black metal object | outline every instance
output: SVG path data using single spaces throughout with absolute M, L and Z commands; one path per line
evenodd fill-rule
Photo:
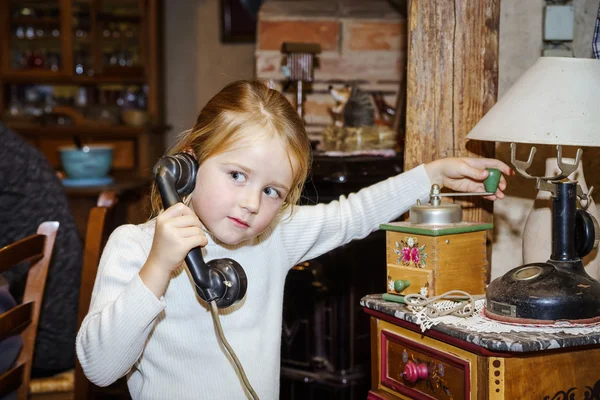
M 556 192 L 553 197 L 552 202 L 552 253 L 550 259 L 557 261 L 574 261 L 579 258 L 576 253 L 574 241 L 575 239 L 575 217 L 577 196 L 576 195 L 576 182 L 572 181 L 561 183 L 562 182 L 555 183 Z
M 597 221 L 594 221 L 594 217 L 585 211 L 578 209 L 575 215 L 575 249 L 578 256 L 582 258 L 589 254 L 594 249 L 595 243 L 595 236 L 597 228 Z
M 285 400 L 342 400 L 365 399 L 370 387 L 370 342 L 369 319 L 358 303 L 360 298 L 369 293 L 380 292 L 385 283 L 386 258 L 385 251 L 385 232 L 377 231 L 365 238 L 348 244 L 292 269 L 288 275 L 284 293 L 283 326 L 281 356 L 282 360 L 280 399 Z M 399 155 L 392 158 L 370 157 L 314 157 L 312 179 L 307 183 L 303 198 L 305 204 L 326 203 L 402 172 L 402 159 Z
M 566 320 L 571 321 L 591 321 L 600 319 L 600 283 L 586 273 L 581 258 L 589 253 L 593 247 L 595 230 L 592 217 L 583 210 L 577 210 L 577 183 L 572 181 L 566 182 L 552 182 L 555 188 L 552 205 L 552 253 L 548 262 L 527 264 L 513 269 L 501 277 L 496 279 L 488 286 L 486 294 L 487 299 L 486 314 L 492 318 L 521 323 L 538 323 L 542 321 Z

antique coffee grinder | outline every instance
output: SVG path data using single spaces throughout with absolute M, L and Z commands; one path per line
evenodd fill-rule
M 484 294 L 487 272 L 486 242 L 487 232 L 494 225 L 487 223 L 476 223 L 462 221 L 462 208 L 458 204 L 440 202 L 442 197 L 470 196 L 490 195 L 495 193 L 501 176 L 500 170 L 489 169 L 490 174 L 484 183 L 486 193 L 441 193 L 439 185 L 432 185 L 429 204 L 423 204 L 419 202 L 410 209 L 408 222 L 396 222 L 380 225 L 381 229 L 386 231 L 387 283 L 387 293 L 402 295 L 420 293 L 430 296 L 439 295 L 451 290 L 461 290 L 473 294 Z

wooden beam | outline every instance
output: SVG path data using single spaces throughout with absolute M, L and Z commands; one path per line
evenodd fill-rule
M 494 143 L 472 141 L 467 144 L 465 137 L 474 126 L 497 100 L 500 0 L 461 0 L 431 1 L 409 0 L 408 10 L 407 112 L 406 117 L 405 170 L 441 157 L 464 156 L 495 157 Z M 475 197 L 464 210 L 464 220 L 476 222 L 492 222 L 492 202 Z

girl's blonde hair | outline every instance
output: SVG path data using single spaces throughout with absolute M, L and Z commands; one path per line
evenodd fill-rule
M 248 127 L 278 136 L 296 162 L 297 170 L 293 170 L 294 178 L 291 189 L 284 201 L 283 209 L 298 203 L 311 163 L 311 146 L 303 122 L 288 100 L 279 92 L 268 87 L 265 83 L 258 81 L 235 81 L 226 86 L 210 100 L 201 111 L 193 128 L 182 133 L 177 142 L 167 151 L 165 155 L 173 155 L 177 153 L 191 150 L 200 164 L 208 158 L 227 150 L 240 135 L 249 132 Z M 162 203 L 155 183 L 152 183 L 151 197 L 152 216 L 156 216 L 162 209 Z M 290 164 L 293 168 L 291 157 Z

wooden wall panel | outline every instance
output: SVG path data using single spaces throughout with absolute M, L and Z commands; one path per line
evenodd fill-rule
M 438 158 L 457 156 L 494 156 L 494 143 L 467 142 L 465 137 L 473 127 L 496 101 L 498 84 L 498 41 L 500 0 L 455 0 L 440 2 L 427 2 L 410 0 L 408 10 L 407 114 L 405 154 L 405 168 L 409 169 Z M 492 218 L 492 203 L 475 197 L 474 204 L 464 210 L 464 220 L 476 222 L 490 222 Z

